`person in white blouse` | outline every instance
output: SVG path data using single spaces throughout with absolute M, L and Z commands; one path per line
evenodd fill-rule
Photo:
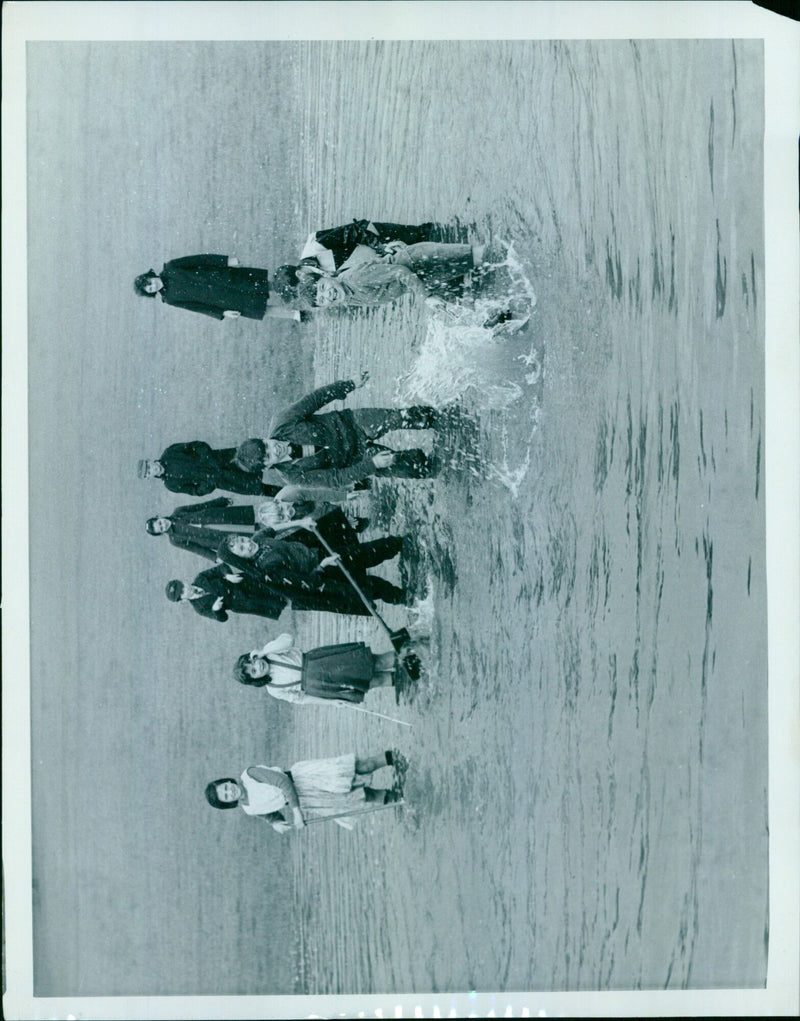
M 352 829 L 352 817 L 386 805 L 403 801 L 395 758 L 399 753 L 387 751 L 374 756 L 359 758 L 350 753 L 330 758 L 296 762 L 288 770 L 262 765 L 250 766 L 243 771 L 239 778 L 225 777 L 210 782 L 205 789 L 206 800 L 213 808 L 226 809 L 240 806 L 246 814 L 261 818 L 282 833 L 302 828 L 310 821 L 330 819 L 347 829 Z M 370 787 L 373 773 L 387 765 L 394 769 L 397 784 L 388 789 Z
M 263 687 L 274 697 L 298 705 L 360 704 L 369 689 L 393 685 L 395 681 L 396 656 L 394 652 L 374 653 L 363 641 L 318 647 L 305 653 L 295 647 L 293 635 L 284 633 L 261 648 L 240 655 L 234 668 L 234 676 L 239 682 L 250 686 Z

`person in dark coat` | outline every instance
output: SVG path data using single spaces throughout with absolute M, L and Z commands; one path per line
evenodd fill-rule
M 255 512 L 252 505 L 231 506 L 232 501 L 225 496 L 210 501 L 176 507 L 170 516 L 160 516 L 149 518 L 146 523 L 146 529 L 149 535 L 166 534 L 172 545 L 215 561 L 220 544 L 229 532 L 208 526 L 214 524 L 249 526 L 251 532 L 255 525 Z M 233 534 L 245 535 L 250 533 L 236 530 Z
M 281 486 L 263 484 L 260 472 L 247 470 L 237 463 L 235 448 L 214 449 L 202 441 L 196 440 L 185 443 L 172 444 L 155 460 L 139 460 L 138 465 L 138 477 L 143 478 L 161 478 L 168 491 L 196 496 L 207 496 L 217 489 L 240 494 L 274 496 Z
M 266 583 L 272 590 L 290 600 L 294 610 L 318 610 L 368 616 L 369 611 L 351 585 L 335 565 L 338 557 L 330 557 L 324 551 L 290 539 L 279 539 L 258 531 L 253 537 L 227 537 L 220 546 L 218 557 L 225 565 L 258 584 Z M 378 564 L 400 552 L 402 541 L 397 537 L 361 544 L 355 549 L 341 554 L 341 559 L 368 598 L 400 605 L 407 600 L 403 589 L 378 576 L 367 573 L 367 568 Z
M 190 586 L 179 580 L 171 580 L 166 587 L 167 598 L 173 602 L 189 602 L 193 609 L 201 615 L 220 622 L 228 621 L 228 612 L 257 615 L 276 620 L 288 603 L 288 599 L 255 575 L 234 574 L 225 564 L 220 564 L 197 575 Z
M 434 474 L 433 465 L 421 449 L 393 451 L 375 441 L 385 433 L 393 430 L 436 428 L 440 419 L 435 408 L 417 405 L 406 409 L 357 408 L 318 414 L 319 409 L 334 400 L 343 399 L 355 389 L 364 385 L 369 377 L 364 371 L 359 382 L 342 380 L 317 389 L 276 416 L 270 424 L 266 439 L 253 438 L 245 441 L 237 448 L 235 464 L 253 474 L 270 470 L 270 476 L 291 484 L 330 487 L 343 487 L 374 474 L 384 477 L 423 478 Z
M 241 266 L 235 257 L 212 254 L 197 254 L 167 261 L 160 273 L 151 270 L 136 277 L 133 287 L 139 296 L 155 298 L 158 293 L 166 304 L 196 312 L 221 320 L 243 317 L 260 320 L 266 316 L 299 320 L 300 316 L 291 308 L 269 304 L 269 289 L 268 272 L 263 269 Z

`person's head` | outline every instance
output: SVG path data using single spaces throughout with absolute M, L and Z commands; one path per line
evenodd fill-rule
M 165 590 L 167 599 L 172 602 L 179 602 L 183 600 L 187 587 L 181 580 L 172 580 L 167 583 Z
M 252 559 L 257 553 L 259 548 L 257 543 L 248 536 L 238 535 L 230 535 L 224 539 L 220 546 L 219 553 L 220 557 L 224 559 L 224 556 L 229 553 L 244 559 Z
M 237 780 L 229 777 L 218 779 L 207 784 L 205 790 L 205 798 L 211 806 L 218 809 L 228 809 L 236 807 L 241 796 L 242 790 Z
M 263 471 L 266 463 L 265 442 L 258 438 L 251 438 L 242 442 L 237 448 L 234 460 L 234 464 L 244 471 L 252 473 L 259 473 Z
M 314 296 L 313 303 L 316 307 L 325 308 L 341 305 L 346 301 L 345 291 L 340 282 L 332 278 L 324 276 L 315 281 L 312 281 L 314 289 Z M 306 287 L 303 283 L 302 287 Z
M 270 676 L 268 661 L 263 657 L 254 656 L 249 653 L 243 653 L 237 660 L 233 671 L 235 679 L 243 684 L 258 687 L 263 687 L 268 683 Z
M 291 446 L 288 441 L 269 438 L 263 441 L 264 449 L 265 463 L 267 467 L 287 461 L 291 459 Z
M 268 528 L 274 529 L 287 522 L 291 521 L 295 515 L 295 508 L 293 504 L 275 499 L 263 502 L 257 509 L 257 516 L 259 523 Z
M 152 460 L 140 459 L 137 464 L 137 474 L 140 479 L 149 478 L 158 478 L 164 476 L 164 467 L 160 460 Z
M 163 288 L 163 281 L 153 269 L 151 269 L 145 273 L 139 275 L 135 278 L 134 285 L 135 293 L 140 296 L 154 298 L 158 292 Z
M 172 523 L 170 518 L 158 516 L 147 519 L 146 524 L 146 530 L 149 535 L 159 535 L 167 532 L 170 528 Z

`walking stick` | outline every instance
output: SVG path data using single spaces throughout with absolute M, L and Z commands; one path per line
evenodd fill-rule
M 413 726 L 412 724 L 381 713 L 358 706 L 348 702 L 341 704 L 356 711 L 357 711 L 378 717 L 385 720 L 409 727 Z
M 361 815 L 399 806 L 405 804 L 405 800 L 401 798 L 400 800 L 386 803 L 367 809 L 357 809 L 328 816 L 313 817 L 306 820 L 306 826 L 316 822 L 323 822 L 332 821 L 337 819 Z

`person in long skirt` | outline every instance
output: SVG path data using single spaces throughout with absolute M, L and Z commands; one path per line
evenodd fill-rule
M 297 287 L 296 305 L 302 309 L 341 307 L 370 307 L 394 301 L 409 291 L 424 299 L 432 296 L 435 287 L 465 276 L 482 265 L 485 246 L 424 242 L 407 246 L 397 243 L 389 254 L 381 255 L 371 249 L 359 248 L 334 275 L 308 272 L 300 278 Z
M 400 801 L 402 796 L 399 788 L 379 789 L 370 786 L 372 774 L 382 767 L 395 765 L 394 752 L 388 751 L 362 759 L 351 753 L 329 758 L 295 762 L 288 770 L 258 764 L 246 768 L 237 779 L 227 777 L 211 781 L 205 788 L 206 799 L 213 808 L 226 809 L 240 806 L 246 814 L 258 817 L 269 823 L 278 832 L 285 833 L 293 828 L 300 829 L 310 821 L 330 818 L 346 828 L 352 828 L 351 817 L 390 803 Z
M 234 676 L 242 684 L 264 688 L 273 697 L 298 705 L 331 705 L 360 704 L 369 690 L 394 684 L 396 661 L 395 652 L 374 653 L 364 642 L 345 643 L 318 647 L 305 652 L 295 647 L 293 635 L 284 633 L 260 648 L 240 655 L 234 668 Z

